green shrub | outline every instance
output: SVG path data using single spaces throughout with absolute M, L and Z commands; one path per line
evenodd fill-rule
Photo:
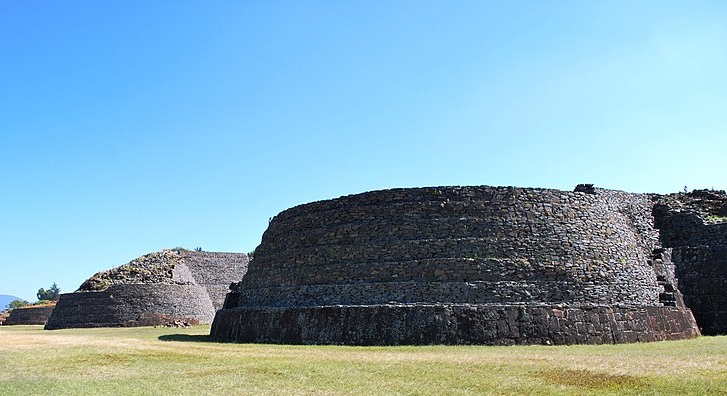
M 12 309 L 19 308 L 29 305 L 29 304 L 27 301 L 19 299 L 18 299 L 11 301 L 6 307 Z

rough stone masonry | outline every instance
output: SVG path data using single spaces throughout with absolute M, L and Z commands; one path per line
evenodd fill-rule
M 725 282 L 725 226 L 719 211 L 727 210 L 725 193 L 716 191 L 713 204 L 708 210 L 696 193 L 667 195 L 625 193 L 582 185 L 573 192 L 546 189 L 478 186 L 468 187 L 432 187 L 375 191 L 302 205 L 283 211 L 272 219 L 242 281 L 233 286 L 213 323 L 210 336 L 223 341 L 316 344 L 384 345 L 409 344 L 557 344 L 634 342 L 689 338 L 700 334 L 690 308 L 703 317 L 705 331 L 724 329 L 725 311 L 714 304 L 717 287 Z M 685 306 L 682 289 L 690 306 Z M 713 289 L 703 289 L 708 281 Z
M 246 254 L 236 253 L 202 252 L 183 250 L 165 250 L 147 254 L 119 267 L 97 273 L 82 284 L 75 293 L 62 294 L 45 327 L 51 329 L 82 327 L 108 327 L 161 325 L 171 322 L 178 321 L 194 324 L 211 322 L 217 309 L 221 308 L 230 283 L 241 279 L 245 273 L 249 259 Z
M 8 317 L 3 321 L 0 324 L 5 325 L 45 325 L 47 322 L 56 304 L 44 304 L 42 305 L 33 305 L 17 308 L 11 310 Z

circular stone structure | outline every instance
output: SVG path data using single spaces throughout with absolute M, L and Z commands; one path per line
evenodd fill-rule
M 223 309 L 217 312 L 210 335 L 221 341 L 320 344 L 381 345 L 412 344 L 547 344 L 614 343 L 690 338 L 700 334 L 693 317 L 679 295 L 668 251 L 662 248 L 652 214 L 654 196 L 591 188 L 578 192 L 527 188 L 478 186 L 474 187 L 440 187 L 382 190 L 301 205 L 282 212 L 272 219 L 242 281 L 227 296 Z
M 176 249 L 152 253 L 139 257 L 124 265 L 96 274 L 84 282 L 75 293 L 62 294 L 45 327 L 49 329 L 95 327 L 116 327 L 160 325 L 174 321 L 183 321 L 191 324 L 211 323 L 216 309 L 220 308 L 231 283 L 240 280 L 246 271 L 249 260 L 248 255 L 237 253 L 200 252 Z

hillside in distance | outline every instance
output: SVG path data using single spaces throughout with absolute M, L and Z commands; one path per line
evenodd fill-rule
M 0 311 L 4 310 L 6 309 L 8 304 L 13 301 L 22 298 L 10 295 L 0 295 Z

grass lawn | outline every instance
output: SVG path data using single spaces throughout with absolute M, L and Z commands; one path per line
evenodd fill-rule
M 260 395 L 318 395 L 441 394 L 464 395 L 497 394 L 675 394 L 682 395 L 727 394 L 727 337 L 704 337 L 690 340 L 640 344 L 588 346 L 526 346 L 504 347 L 470 346 L 377 347 L 299 346 L 212 343 L 205 340 L 210 326 L 200 326 L 189 329 L 150 328 L 77 329 L 45 331 L 39 326 L 1 326 L 0 331 L 0 395 L 76 394 L 81 395 L 197 395 L 201 394 L 218 395 L 249 394 Z

